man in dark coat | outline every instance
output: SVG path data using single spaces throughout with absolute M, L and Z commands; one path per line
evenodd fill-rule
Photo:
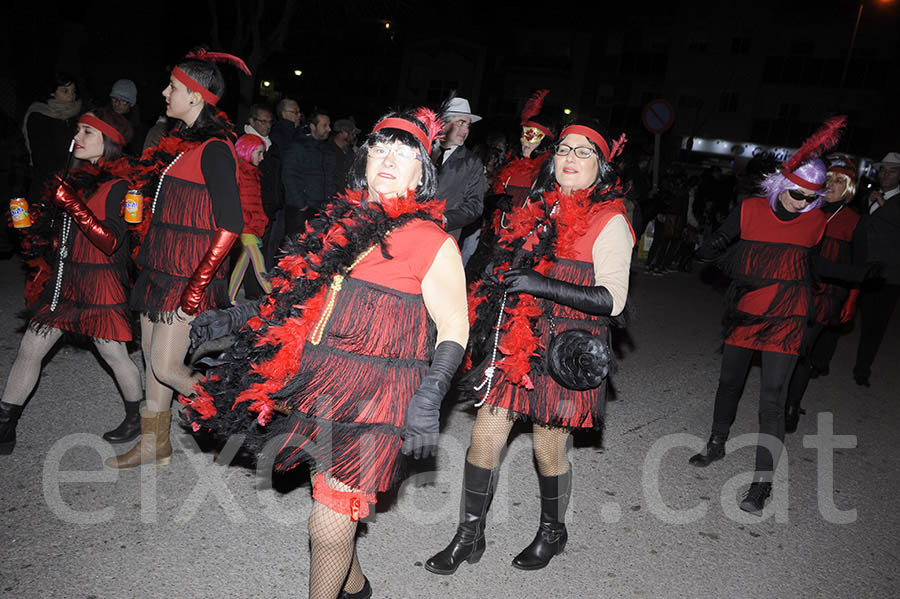
M 468 136 L 471 124 L 480 121 L 481 117 L 471 113 L 469 102 L 463 98 L 457 97 L 452 99 L 444 115 L 444 138 L 432 154 L 438 169 L 438 186 L 437 199 L 445 201 L 444 228 L 459 241 L 464 228 L 472 224 L 474 232 L 480 229 L 486 183 L 483 164 L 480 158 L 463 145 Z
M 867 388 L 870 384 L 871 367 L 900 296 L 900 152 L 889 152 L 881 162 L 877 163 L 879 187 L 869 198 L 869 214 L 864 214 L 855 231 L 853 242 L 856 262 L 878 263 L 883 266 L 882 276 L 865 282 L 862 287 L 859 303 L 861 321 L 859 346 L 853 371 L 855 382 Z

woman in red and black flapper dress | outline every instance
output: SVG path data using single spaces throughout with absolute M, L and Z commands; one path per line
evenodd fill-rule
M 704 467 L 725 456 L 725 443 L 734 420 L 748 370 L 755 351 L 761 352 L 761 385 L 759 407 L 760 443 L 757 447 L 754 479 L 740 506 L 744 511 L 760 515 L 772 490 L 772 477 L 785 433 L 785 401 L 788 385 L 800 352 L 809 317 L 813 312 L 813 288 L 815 277 L 811 258 L 825 231 L 827 216 L 819 209 L 826 172 L 825 165 L 816 157 L 835 144 L 845 119 L 840 117 L 828 121 L 779 171 L 766 176 L 761 186 L 766 195 L 748 198 L 726 220 L 699 252 L 701 259 L 711 259 L 738 238 L 724 263 L 732 279 L 724 320 L 725 340 L 720 377 L 714 405 L 712 432 L 705 452 L 690 457 L 691 465 Z
M 819 279 L 813 290 L 813 318 L 804 337 L 804 342 L 795 371 L 791 379 L 785 410 L 785 432 L 791 433 L 796 431 L 801 411 L 800 406 L 810 378 L 814 375 L 827 374 L 830 360 L 836 348 L 838 339 L 847 324 L 853 319 L 859 291 L 859 285 L 821 271 L 823 262 L 819 261 Z M 847 155 L 838 154 L 829 157 L 829 161 L 823 198 L 822 209 L 826 217 L 826 229 L 818 249 L 818 255 L 828 263 L 839 265 L 851 265 L 854 261 L 853 237 L 861 216 L 850 206 L 855 195 L 857 175 L 857 167 Z
M 126 343 L 132 339 L 131 321 L 127 304 L 130 282 L 126 224 L 119 212 L 129 184 L 113 163 L 131 136 L 131 128 L 126 120 L 109 109 L 103 108 L 80 116 L 74 141 L 75 164 L 62 184 L 48 186 L 44 201 L 32 211 L 37 221 L 54 222 L 53 240 L 47 243 L 32 237 L 45 228 L 41 222 L 35 222 L 22 245 L 27 254 L 40 247 L 54 249 L 48 256 L 29 255 L 29 261 L 43 285 L 42 292 L 30 285 L 27 293 L 33 314 L 21 342 L 18 354 L 7 379 L 0 407 L 0 453 L 11 453 L 15 444 L 15 427 L 26 399 L 33 389 L 40 373 L 42 360 L 65 333 L 90 338 L 101 356 L 111 369 L 125 400 L 126 418 L 117 428 L 103 435 L 109 442 L 125 442 L 133 439 L 139 432 L 138 406 L 142 395 L 140 373 L 127 354 Z
M 145 234 L 136 259 L 139 271 L 131 297 L 131 308 L 139 312 L 146 377 L 146 407 L 141 416 L 142 440 L 129 451 L 106 462 L 111 468 L 129 468 L 152 462 L 169 463 L 172 451 L 169 435 L 173 391 L 190 396 L 199 377 L 183 363 L 189 344 L 190 321 L 205 310 L 227 306 L 226 269 L 220 268 L 243 226 L 239 193 L 233 126 L 215 107 L 224 90 L 224 79 L 214 61 L 235 62 L 249 74 L 242 62 L 232 56 L 199 51 L 172 69 L 170 81 L 164 92 L 167 115 L 179 122 L 173 132 L 143 154 L 134 177 L 141 179 L 147 200 L 143 225 Z
M 619 320 L 626 303 L 631 255 L 635 237 L 625 216 L 625 208 L 610 160 L 620 151 L 625 136 L 610 144 L 594 123 L 566 126 L 527 203 L 513 209 L 493 254 L 491 276 L 475 285 L 470 294 L 472 354 L 479 365 L 471 373 L 483 382 L 477 387 L 480 404 L 464 466 L 462 514 L 456 535 L 446 548 L 426 561 L 425 568 L 437 574 L 453 574 L 462 561 L 477 562 L 485 548 L 484 524 L 499 469 L 499 459 L 515 419 L 527 419 L 534 423 L 534 453 L 537 462 L 541 501 L 540 526 L 533 542 L 512 560 L 515 568 L 541 569 L 564 548 L 568 537 L 564 519 L 571 490 L 572 473 L 565 449 L 572 429 L 602 427 L 610 358 L 610 326 Z M 583 385 L 548 374 L 551 342 L 575 328 L 587 333 L 601 351 L 591 357 L 593 381 Z
M 221 366 L 209 372 L 196 396 L 185 400 L 187 416 L 195 430 L 208 429 L 223 437 L 242 434 L 246 448 L 271 460 L 277 473 L 305 464 L 313 471 L 313 507 L 309 522 L 311 556 L 309 597 L 313 598 L 370 597 L 372 591 L 356 560 L 354 536 L 358 520 L 368 514 L 378 494 L 387 490 L 399 479 L 403 452 L 417 458 L 433 455 L 437 445 L 440 403 L 462 358 L 468 334 L 464 273 L 456 242 L 440 227 L 444 204 L 433 201 L 437 178 L 428 152 L 442 125 L 434 112 L 422 109 L 416 113 L 391 114 L 379 121 L 357 154 L 351 173 L 349 189 L 310 223 L 311 230 L 289 243 L 272 277 L 273 291 L 241 330 Z M 246 304 L 198 317 L 192 335 L 198 343 L 247 319 Z

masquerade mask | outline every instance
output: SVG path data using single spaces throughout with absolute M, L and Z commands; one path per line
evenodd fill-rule
M 539 144 L 546 135 L 536 127 L 527 126 L 522 128 L 522 135 L 519 141 L 532 144 Z

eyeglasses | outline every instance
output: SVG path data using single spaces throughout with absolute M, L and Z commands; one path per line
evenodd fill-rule
M 796 189 L 789 189 L 788 192 L 791 198 L 798 201 L 804 201 L 810 203 L 817 199 L 817 194 L 809 195 L 804 194 L 800 190 Z
M 261 123 L 265 124 L 269 124 L 273 123 L 273 119 L 262 119 L 254 117 L 251 120 Z
M 389 147 L 382 145 L 373 145 L 368 148 L 367 154 L 371 158 L 376 158 L 381 159 L 386 158 L 388 154 L 393 153 L 396 159 L 403 162 L 410 162 L 414 160 L 422 161 L 421 155 L 415 151 L 402 145 Z
M 593 148 L 585 146 L 572 147 L 565 144 L 558 144 L 555 150 L 555 154 L 558 156 L 566 156 L 574 150 L 575 156 L 582 159 L 586 159 L 592 157 L 596 151 Z

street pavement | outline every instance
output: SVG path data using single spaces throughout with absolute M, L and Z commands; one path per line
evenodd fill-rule
M 750 372 L 725 459 L 703 470 L 688 466 L 688 456 L 703 447 L 709 430 L 720 359 L 721 292 L 701 283 L 697 274 L 646 275 L 635 266 L 629 300 L 635 311 L 626 337 L 620 336 L 619 368 L 603 434 L 578 433 L 570 453 L 575 479 L 568 517 L 569 545 L 544 571 L 524 572 L 510 567 L 511 558 L 532 540 L 539 518 L 539 499 L 528 427 L 517 427 L 504 459 L 498 490 L 487 523 L 487 550 L 478 565 L 463 564 L 453 577 L 429 574 L 421 564 L 450 540 L 456 525 L 464 454 L 473 422 L 471 406 L 459 404 L 447 408 L 438 459 L 412 466 L 413 473 L 360 529 L 358 554 L 377 598 L 452 598 L 456 599 L 598 597 L 622 598 L 791 597 L 879 598 L 900 596 L 900 519 L 897 508 L 900 406 L 900 316 L 895 315 L 876 363 L 870 389 L 856 387 L 850 374 L 857 341 L 856 331 L 841 340 L 828 377 L 811 380 L 798 432 L 788 437 L 772 500 L 761 518 L 741 512 L 736 505 L 752 474 L 760 369 Z M 229 465 L 230 447 L 217 456 L 179 428 L 172 429 L 176 451 L 171 465 L 116 472 L 103 469 L 103 459 L 126 448 L 107 445 L 98 436 L 119 422 L 122 410 L 114 382 L 90 350 L 61 345 L 46 363 L 40 383 L 21 419 L 16 451 L 0 460 L 0 598 L 306 598 L 309 556 L 306 522 L 311 500 L 305 473 L 272 482 L 266 474 L 241 465 Z M 0 339 L 0 370 L 5 381 L 21 337 L 22 275 L 17 260 L 0 261 L 0 311 L 4 333 Z M 131 357 L 141 365 L 137 347 Z

